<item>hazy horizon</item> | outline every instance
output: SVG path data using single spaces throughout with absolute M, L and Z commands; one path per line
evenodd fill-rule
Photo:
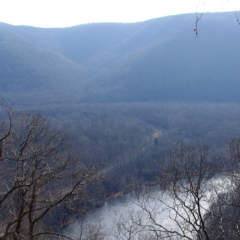
M 236 13 L 236 11 L 225 11 L 221 12 L 215 11 L 217 12 L 203 12 L 205 13 L 197 12 L 192 12 L 186 13 L 172 14 L 164 16 L 155 17 L 144 20 L 141 20 L 133 22 L 129 21 L 130 22 L 112 21 L 106 22 L 108 21 L 97 22 L 77 23 L 74 25 L 67 26 L 47 27 L 36 26 L 29 24 L 13 24 L 8 22 L 0 21 L 0 24 L 6 24 L 18 27 L 29 27 L 47 29 L 57 29 L 70 28 L 79 26 L 83 25 L 100 24 L 131 24 L 144 22 L 151 21 L 151 20 L 164 18 L 177 16 L 186 15 L 192 15 L 205 14 L 203 15 L 212 14 L 217 14 L 226 13 L 233 14 L 233 18 Z
M 105 23 L 109 22 L 113 23 L 117 22 L 122 23 L 140 22 L 152 19 L 174 15 L 179 15 L 188 13 L 205 12 L 225 12 L 238 11 L 240 8 L 240 3 L 236 0 L 183 0 L 179 1 L 175 0 L 170 0 L 166 1 L 160 0 L 142 0 L 141 2 L 134 0 L 129 1 L 125 0 L 120 1 L 108 0 L 97 1 L 93 0 L 84 1 L 68 0 L 57 1 L 57 0 L 48 1 L 44 0 L 40 1 L 25 0 L 19 1 L 13 0 L 2 1 L 0 11 L 0 22 L 7 23 L 13 25 L 21 25 L 45 28 L 59 28 L 68 27 L 90 23 Z

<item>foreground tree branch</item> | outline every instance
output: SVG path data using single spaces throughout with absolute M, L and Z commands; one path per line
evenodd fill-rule
M 47 239 L 50 234 L 52 240 L 54 235 L 56 239 L 62 238 L 71 239 L 60 233 L 53 231 L 51 227 L 44 224 L 46 220 L 54 210 L 60 207 L 61 211 L 64 211 L 64 207 L 84 197 L 85 192 L 88 185 L 93 183 L 97 180 L 98 176 L 95 168 L 81 164 L 80 160 L 68 153 L 63 134 L 52 127 L 47 119 L 39 115 L 18 113 L 12 114 L 8 113 L 9 125 L 7 129 L 3 123 L 0 130 L 4 133 L 0 140 L 1 153 L 0 170 L 0 240 L 12 239 L 16 240 L 25 239 L 33 240 L 40 239 Z

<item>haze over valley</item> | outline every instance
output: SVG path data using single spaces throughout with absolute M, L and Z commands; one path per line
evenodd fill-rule
M 238 14 L 231 12 L 224 13 L 188 14 L 168 16 L 135 23 L 92 23 L 63 28 L 41 28 L 0 23 L 0 118 L 0 240 L 40 240 L 44 239 L 93 240 L 133 240 L 137 239 L 156 240 L 168 239 L 209 240 L 239 239 L 239 212 L 240 187 L 239 175 L 240 153 L 240 85 L 239 76 L 240 28 Z

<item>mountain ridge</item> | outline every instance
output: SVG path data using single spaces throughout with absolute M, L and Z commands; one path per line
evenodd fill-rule
M 240 71 L 237 63 L 239 47 L 240 30 L 234 23 L 234 15 L 230 13 L 211 13 L 203 16 L 199 24 L 199 33 L 197 40 L 193 31 L 195 20 L 195 14 L 187 14 L 164 17 L 137 23 L 97 23 L 80 25 L 72 27 L 48 29 L 23 26 L 16 26 L 0 23 L 0 82 L 1 86 L 0 94 L 13 97 L 14 95 L 33 96 L 38 92 L 39 97 L 44 102 L 51 98 L 56 102 L 65 99 L 73 99 L 70 101 L 91 102 L 103 102 L 180 101 L 240 101 L 237 90 L 240 85 L 238 78 Z M 1 41 L 6 35 L 5 41 Z

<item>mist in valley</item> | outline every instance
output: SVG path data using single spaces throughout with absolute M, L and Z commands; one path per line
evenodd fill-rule
M 135 23 L 93 23 L 64 28 L 41 28 L 0 23 L 0 233 L 0 240 L 220 240 L 236 240 L 240 238 L 240 174 L 240 108 L 239 27 L 232 23 L 239 22 L 238 13 L 187 14 L 163 17 Z
M 64 232 L 75 239 L 104 239 L 111 240 L 118 239 L 125 240 L 130 239 L 134 240 L 139 239 L 179 239 L 178 234 L 173 234 L 175 231 L 180 233 L 185 229 L 187 237 L 194 240 L 197 236 L 192 229 L 192 225 L 197 223 L 194 218 L 195 214 L 191 215 L 190 208 L 195 209 L 192 211 L 197 211 L 194 207 L 195 201 L 193 196 L 183 191 L 187 183 L 184 181 L 181 189 L 178 198 L 169 190 L 164 191 L 156 187 L 141 192 L 136 194 L 130 194 L 118 200 L 108 202 L 101 208 L 88 214 L 84 219 L 75 223 Z M 200 204 L 202 216 L 208 214 L 211 205 L 217 201 L 219 195 L 231 192 L 236 188 L 230 176 L 216 176 L 203 183 L 202 195 Z M 186 209 L 183 205 L 187 206 Z

